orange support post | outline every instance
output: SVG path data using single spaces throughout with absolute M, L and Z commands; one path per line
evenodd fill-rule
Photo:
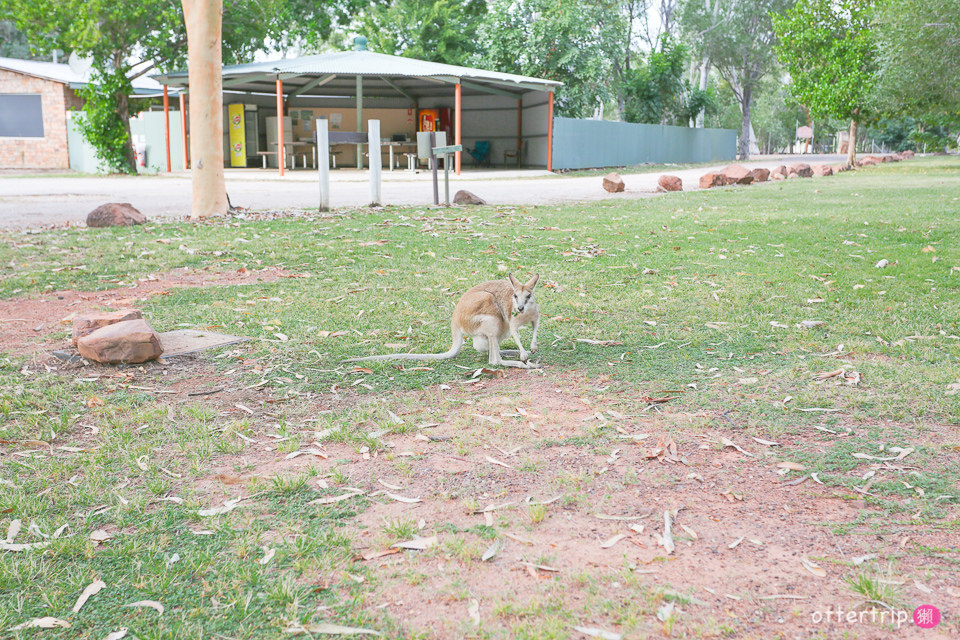
M 462 85 L 458 82 L 455 86 L 455 120 L 454 145 L 461 145 L 461 132 L 462 128 L 461 124 L 462 116 Z M 461 172 L 461 151 L 455 152 L 455 171 L 458 176 Z
M 179 96 L 181 117 L 182 139 L 183 169 L 185 171 L 189 170 L 188 140 L 187 133 L 187 119 L 186 110 L 187 106 L 185 94 L 181 88 Z
M 163 85 L 163 101 L 164 123 L 165 144 L 166 160 L 166 171 L 171 173 L 171 152 L 170 137 L 169 114 L 169 102 L 168 89 L 167 85 Z
M 522 113 L 523 109 L 522 104 L 522 98 L 518 98 L 517 119 L 517 144 L 516 148 L 517 158 L 517 165 L 519 169 L 522 147 L 523 144 L 522 139 Z
M 277 122 L 278 144 L 278 155 L 279 175 L 283 178 L 285 167 L 285 154 L 284 131 L 283 96 L 282 81 L 278 76 L 276 81 L 277 105 Z
M 548 127 L 547 136 L 548 140 L 547 157 L 547 170 L 552 172 L 552 164 L 553 128 L 553 118 L 554 94 L 551 90 L 548 95 Z

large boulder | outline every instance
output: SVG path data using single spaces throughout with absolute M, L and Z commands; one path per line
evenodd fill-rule
M 901 152 L 901 156 L 902 155 L 904 159 L 910 159 L 914 157 L 915 153 L 913 150 L 906 150 Z
M 605 190 L 611 193 L 623 192 L 625 189 L 625 184 L 620 175 L 614 172 L 604 176 L 602 185 Z
M 830 176 L 834 174 L 832 167 L 825 165 L 814 165 L 813 170 L 813 175 L 820 177 Z
M 789 175 L 804 178 L 808 178 L 813 176 L 813 171 L 809 164 L 803 163 L 796 163 L 798 164 L 791 165 L 789 169 Z
M 872 166 L 880 164 L 880 159 L 875 156 L 866 156 L 858 161 L 859 166 Z
M 87 227 L 97 227 L 128 226 L 142 224 L 147 222 L 147 218 L 129 203 L 110 203 L 99 206 L 88 214 L 86 221 Z
M 134 319 L 108 325 L 78 339 L 77 347 L 81 355 L 86 359 L 109 364 L 127 364 L 140 363 L 155 359 L 163 353 L 163 348 L 157 333 L 142 319 Z
M 683 187 L 681 178 L 673 175 L 661 175 L 658 180 L 658 190 L 663 192 L 682 191 Z
M 120 322 L 131 320 L 142 319 L 142 314 L 140 310 L 132 309 L 124 309 L 115 311 L 90 311 L 84 312 L 75 317 L 73 321 L 72 334 L 72 342 L 76 346 L 79 338 L 87 335 L 103 327 Z
M 699 178 L 699 187 L 702 189 L 707 189 L 726 185 L 725 176 L 721 173 L 706 173 Z
M 486 201 L 470 191 L 464 190 L 460 190 L 455 193 L 453 200 L 454 204 L 469 205 L 485 205 Z
M 742 184 L 744 185 L 749 184 L 754 180 L 749 170 L 739 164 L 731 164 L 724 168 L 722 172 L 726 185 Z
M 770 174 L 770 179 L 775 180 L 786 180 L 788 176 L 788 168 L 784 165 L 780 165 L 773 170 Z
M 751 177 L 753 182 L 765 182 L 769 180 L 771 173 L 769 169 L 763 168 L 755 168 L 750 171 L 749 174 Z

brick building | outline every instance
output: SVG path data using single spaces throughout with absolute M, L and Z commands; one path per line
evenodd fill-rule
M 68 169 L 69 164 L 66 111 L 81 109 L 81 100 L 75 91 L 86 83 L 69 69 L 69 65 L 5 58 L 0 58 L 0 168 L 23 168 Z
M 67 64 L 7 58 L 0 57 L 0 169 L 16 168 L 33 169 L 68 169 L 70 165 L 67 125 L 67 111 L 79 111 L 83 105 L 78 93 L 88 82 L 88 75 L 75 73 Z M 135 96 L 146 97 L 159 95 L 163 88 L 153 79 L 142 77 L 133 80 Z

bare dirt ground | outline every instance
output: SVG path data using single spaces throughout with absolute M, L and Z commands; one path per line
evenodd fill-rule
M 902 513 L 878 527 L 877 519 L 890 518 L 854 492 L 783 474 L 777 464 L 780 450 L 824 451 L 823 433 L 813 431 L 782 437 L 777 445 L 763 444 L 727 427 L 720 414 L 675 412 L 665 405 L 650 410 L 640 394 L 598 394 L 606 382 L 554 371 L 517 372 L 469 384 L 452 383 L 382 400 L 344 394 L 306 397 L 292 403 L 267 388 L 244 388 L 226 382 L 199 358 L 179 359 L 172 375 L 160 378 L 157 364 L 122 372 L 93 366 L 122 385 L 156 390 L 170 404 L 194 401 L 198 390 L 220 388 L 202 399 L 218 406 L 221 416 L 247 419 L 254 424 L 252 439 L 240 454 L 222 456 L 208 476 L 188 485 L 216 504 L 237 494 L 238 488 L 267 478 L 317 474 L 310 487 L 363 492 L 372 503 L 344 525 L 358 556 L 375 574 L 378 586 L 367 606 L 389 612 L 408 633 L 430 638 L 481 637 L 483 630 L 506 630 L 508 637 L 604 637 L 577 632 L 572 625 L 612 632 L 634 629 L 627 637 L 845 638 L 956 638 L 956 623 L 930 631 L 877 618 L 886 605 L 869 604 L 845 582 L 869 565 L 884 567 L 877 577 L 901 593 L 906 615 L 928 600 L 937 604 L 946 619 L 955 621 L 960 610 L 960 587 L 950 557 L 931 551 L 956 546 L 952 536 Z M 393 424 L 410 427 L 403 433 L 385 433 L 381 422 L 360 423 L 385 445 L 377 451 L 351 443 L 312 442 L 299 447 L 316 451 L 291 458 L 278 450 L 277 415 L 304 423 L 306 440 L 312 439 L 318 415 L 363 407 L 394 407 Z M 394 549 L 388 529 L 402 526 L 433 543 L 423 551 Z M 927 446 L 955 442 L 952 430 L 945 427 L 923 437 Z M 674 551 L 664 546 L 665 511 L 671 522 Z M 824 618 L 837 610 L 857 612 L 854 621 Z M 856 433 L 870 426 L 843 422 L 833 429 Z M 491 546 L 494 530 L 502 543 L 491 558 L 481 559 Z M 277 538 L 296 538 L 296 532 L 276 531 Z M 326 576 L 316 576 L 317 589 L 328 583 Z M 724 446 L 724 437 L 743 448 Z

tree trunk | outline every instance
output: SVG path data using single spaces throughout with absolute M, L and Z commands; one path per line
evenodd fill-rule
M 126 142 L 124 151 L 126 166 L 121 168 L 132 174 L 137 174 L 137 160 L 135 151 L 133 146 L 132 135 L 130 124 L 129 101 L 129 96 L 124 92 L 120 92 L 115 95 L 117 114 L 123 124 L 126 135 Z
M 222 80 L 222 0 L 181 0 L 187 32 L 190 106 L 190 153 L 192 162 L 193 199 L 192 218 L 201 218 L 228 213 L 228 204 L 224 178 Z
M 856 144 L 857 130 L 858 126 L 856 120 L 851 120 L 848 148 L 847 162 L 848 166 L 852 167 L 856 166 Z
M 742 118 L 738 154 L 740 161 L 749 160 L 751 135 L 752 130 L 751 123 L 752 88 L 748 86 L 744 86 L 741 93 L 742 97 L 741 102 Z
M 710 63 L 709 58 L 705 57 L 700 66 L 699 75 L 699 90 L 703 92 L 707 91 L 708 85 Z M 700 111 L 697 115 L 695 124 L 696 128 L 704 128 L 705 122 L 705 109 Z

